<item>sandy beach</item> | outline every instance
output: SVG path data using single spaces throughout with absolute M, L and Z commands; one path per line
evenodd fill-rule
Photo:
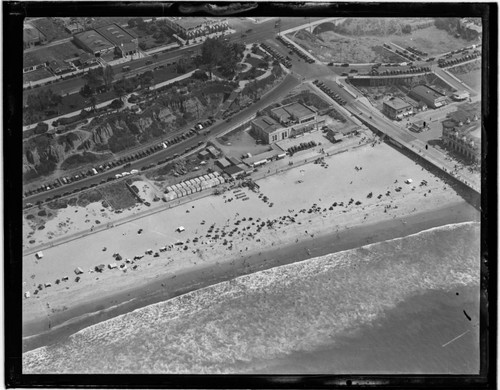
M 258 181 L 260 194 L 245 188 L 235 189 L 218 196 L 210 196 L 45 250 L 43 259 L 37 261 L 33 254 L 23 257 L 23 289 L 33 294 L 23 303 L 23 323 L 24 349 L 28 350 L 55 341 L 84 327 L 128 311 L 184 293 L 188 291 L 250 272 L 387 239 L 402 236 L 435 226 L 479 219 L 479 213 L 439 179 L 384 143 L 325 158 L 325 164 L 308 164 Z M 107 269 L 109 263 L 125 264 L 126 268 Z M 74 270 L 77 266 L 84 271 L 77 283 Z M 107 266 L 102 273 L 95 272 L 93 268 L 100 264 Z M 33 295 L 38 285 L 46 283 L 52 284 Z M 54 283 L 67 275 L 70 280 Z M 122 260 L 118 261 L 112 256 L 120 253 Z M 144 254 L 150 249 L 159 256 Z M 172 246 L 171 250 L 158 251 L 165 246 Z M 183 226 L 186 231 L 176 232 L 178 226 Z M 408 178 L 414 181 L 410 184 L 403 183 Z M 420 185 L 423 179 L 428 184 Z

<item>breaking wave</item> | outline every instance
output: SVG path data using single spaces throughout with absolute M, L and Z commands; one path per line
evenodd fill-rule
M 23 353 L 23 373 L 234 373 L 256 359 L 276 359 L 298 351 L 312 351 L 322 345 L 334 343 L 335 339 L 384 317 L 387 311 L 407 299 L 430 290 L 446 290 L 479 284 L 480 265 L 479 256 L 479 223 L 462 223 L 435 228 L 402 238 L 390 240 L 262 271 L 205 288 L 159 303 L 148 306 L 81 330 L 64 341 Z

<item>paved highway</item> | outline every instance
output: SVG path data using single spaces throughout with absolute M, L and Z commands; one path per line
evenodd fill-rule
M 206 134 L 201 134 L 177 144 L 133 162 L 131 162 L 131 166 L 127 168 L 120 167 L 111 169 L 93 176 L 87 177 L 79 181 L 24 198 L 23 201 L 23 207 L 28 203 L 36 204 L 39 201 L 43 201 L 48 198 L 95 184 L 99 184 L 102 180 L 124 171 L 129 171 L 133 169 L 140 169 L 144 166 L 156 163 L 174 155 L 183 153 L 185 149 L 196 145 L 200 142 L 205 142 L 234 127 L 253 115 L 258 111 L 275 102 L 281 98 L 298 85 L 300 82 L 295 76 L 288 75 L 281 84 L 264 96 L 256 103 L 233 116 L 229 122 L 223 121 L 216 123 L 210 127 L 210 131 Z M 89 164 L 88 166 L 83 166 L 78 170 L 88 170 L 93 166 Z
M 157 66 L 169 64 L 177 61 L 181 58 L 185 56 L 199 51 L 201 45 L 189 46 L 165 53 L 158 53 L 154 55 L 124 63 L 112 66 L 115 74 L 115 80 L 119 80 L 122 76 L 131 77 L 135 76 L 138 72 L 142 73 L 148 70 L 152 70 Z M 252 29 L 243 39 L 240 32 L 228 35 L 228 39 L 232 42 L 238 42 L 253 43 L 260 42 L 275 35 L 279 31 L 275 26 L 275 20 L 271 20 L 257 25 L 249 21 L 242 22 L 248 29 Z M 81 89 L 85 82 L 82 77 L 65 80 L 46 86 L 30 90 L 23 91 L 23 100 L 25 105 L 28 95 L 35 93 L 39 93 L 41 90 L 50 88 L 54 92 L 62 95 L 76 93 Z M 301 18 L 283 18 L 281 22 L 282 29 L 294 27 L 305 23 L 305 20 Z M 129 66 L 131 71 L 122 72 L 123 66 Z M 145 65 L 147 61 L 152 61 L 152 64 Z
M 231 123 L 221 122 L 211 127 L 210 135 L 201 135 L 132 163 L 126 170 L 137 169 L 142 167 L 165 159 L 177 153 L 182 153 L 184 149 L 205 141 L 222 133 L 239 123 L 244 121 L 256 112 L 277 100 L 301 82 L 318 78 L 323 81 L 335 92 L 348 102 L 345 108 L 355 116 L 383 132 L 392 138 L 405 145 L 419 149 L 425 149 L 425 143 L 395 124 L 368 103 L 364 97 L 355 98 L 334 81 L 339 77 L 332 71 L 332 67 L 328 67 L 321 64 L 307 64 L 295 54 L 288 54 L 288 49 L 274 38 L 276 31 L 274 27 L 275 21 L 270 21 L 256 26 L 252 24 L 251 28 L 257 30 L 245 38 L 245 43 L 260 42 L 265 41 L 283 54 L 289 55 L 292 60 L 292 75 L 287 76 L 283 83 L 255 104 L 231 118 Z M 103 181 L 103 179 L 125 170 L 121 167 L 95 176 L 86 178 L 78 182 L 57 188 L 40 194 L 34 195 L 24 199 L 24 205 L 28 202 L 32 203 L 86 186 Z M 441 167 L 451 167 L 439 151 L 431 148 L 425 152 L 429 159 Z M 303 24 L 305 20 L 299 19 L 294 21 L 296 25 Z M 293 27 L 286 24 L 283 18 L 282 29 Z M 240 40 L 239 34 L 234 34 L 231 40 Z M 179 55 L 177 50 L 177 54 L 167 52 L 167 57 Z M 455 84 L 458 82 L 451 78 Z M 154 66 L 158 66 L 157 62 Z

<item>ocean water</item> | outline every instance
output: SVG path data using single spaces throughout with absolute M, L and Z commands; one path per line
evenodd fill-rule
M 64 341 L 23 354 L 23 373 L 347 373 L 477 373 L 479 369 L 479 290 L 480 268 L 478 223 L 462 223 L 432 229 L 402 238 L 369 245 L 255 273 L 192 292 L 164 302 L 148 306 L 79 331 Z M 463 310 L 472 318 L 469 322 Z

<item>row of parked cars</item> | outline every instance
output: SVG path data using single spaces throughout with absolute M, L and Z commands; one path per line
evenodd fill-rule
M 301 51 L 296 48 L 296 46 L 287 41 L 280 35 L 279 34 L 276 38 L 279 42 L 286 46 L 291 52 L 290 54 L 294 52 L 301 58 L 308 63 L 315 63 L 315 60 L 313 59 L 309 56 L 305 54 Z
M 110 169 L 118 167 L 123 165 L 123 169 L 131 166 L 131 162 L 142 158 L 192 137 L 198 133 L 198 131 L 206 128 L 212 125 L 216 121 L 212 118 L 207 120 L 199 123 L 187 132 L 172 139 L 161 142 L 154 146 L 136 153 L 87 170 L 83 170 L 72 175 L 59 178 L 52 182 L 44 184 L 35 189 L 24 192 L 24 197 L 26 197 L 47 191 L 73 182 L 78 181 L 90 176 L 96 175 Z M 83 187 L 63 194 L 63 196 L 90 188 L 88 187 Z M 120 178 L 115 175 L 101 181 L 101 184 L 115 179 Z M 57 195 L 51 198 L 47 198 L 45 202 L 53 200 L 62 196 Z M 163 163 L 173 158 L 179 157 L 175 154 L 173 157 L 159 162 L 158 164 Z M 198 144 L 190 148 L 186 148 L 185 152 L 189 151 L 198 146 Z M 127 173 L 130 174 L 137 173 L 136 169 Z M 32 204 L 27 203 L 25 207 L 32 207 Z M 93 184 L 89 187 L 94 187 L 98 184 Z M 144 170 L 150 166 L 141 168 Z M 40 201 L 36 204 L 44 203 Z M 121 177 L 124 175 L 120 173 Z
M 404 74 L 421 73 L 429 72 L 432 70 L 428 67 L 418 67 L 412 66 L 409 68 L 405 69 L 389 70 L 385 70 L 380 72 L 375 69 L 372 69 L 370 73 L 372 75 L 381 75 L 379 76 L 396 75 Z
M 316 79 L 313 83 L 317 86 L 324 92 L 333 99 L 339 104 L 343 106 L 347 103 L 344 99 L 342 99 L 339 95 L 335 93 L 328 87 L 322 82 Z
M 477 58 L 480 54 L 478 53 L 474 53 L 459 58 L 449 59 L 451 60 L 446 60 L 442 59 L 438 60 L 438 66 L 441 67 L 446 67 L 452 65 L 458 64 L 464 62 Z
M 286 57 L 279 53 L 273 49 L 268 45 L 262 42 L 261 46 L 277 60 L 283 64 L 286 68 L 291 68 L 292 64 L 291 65 L 291 60 L 288 56 Z

